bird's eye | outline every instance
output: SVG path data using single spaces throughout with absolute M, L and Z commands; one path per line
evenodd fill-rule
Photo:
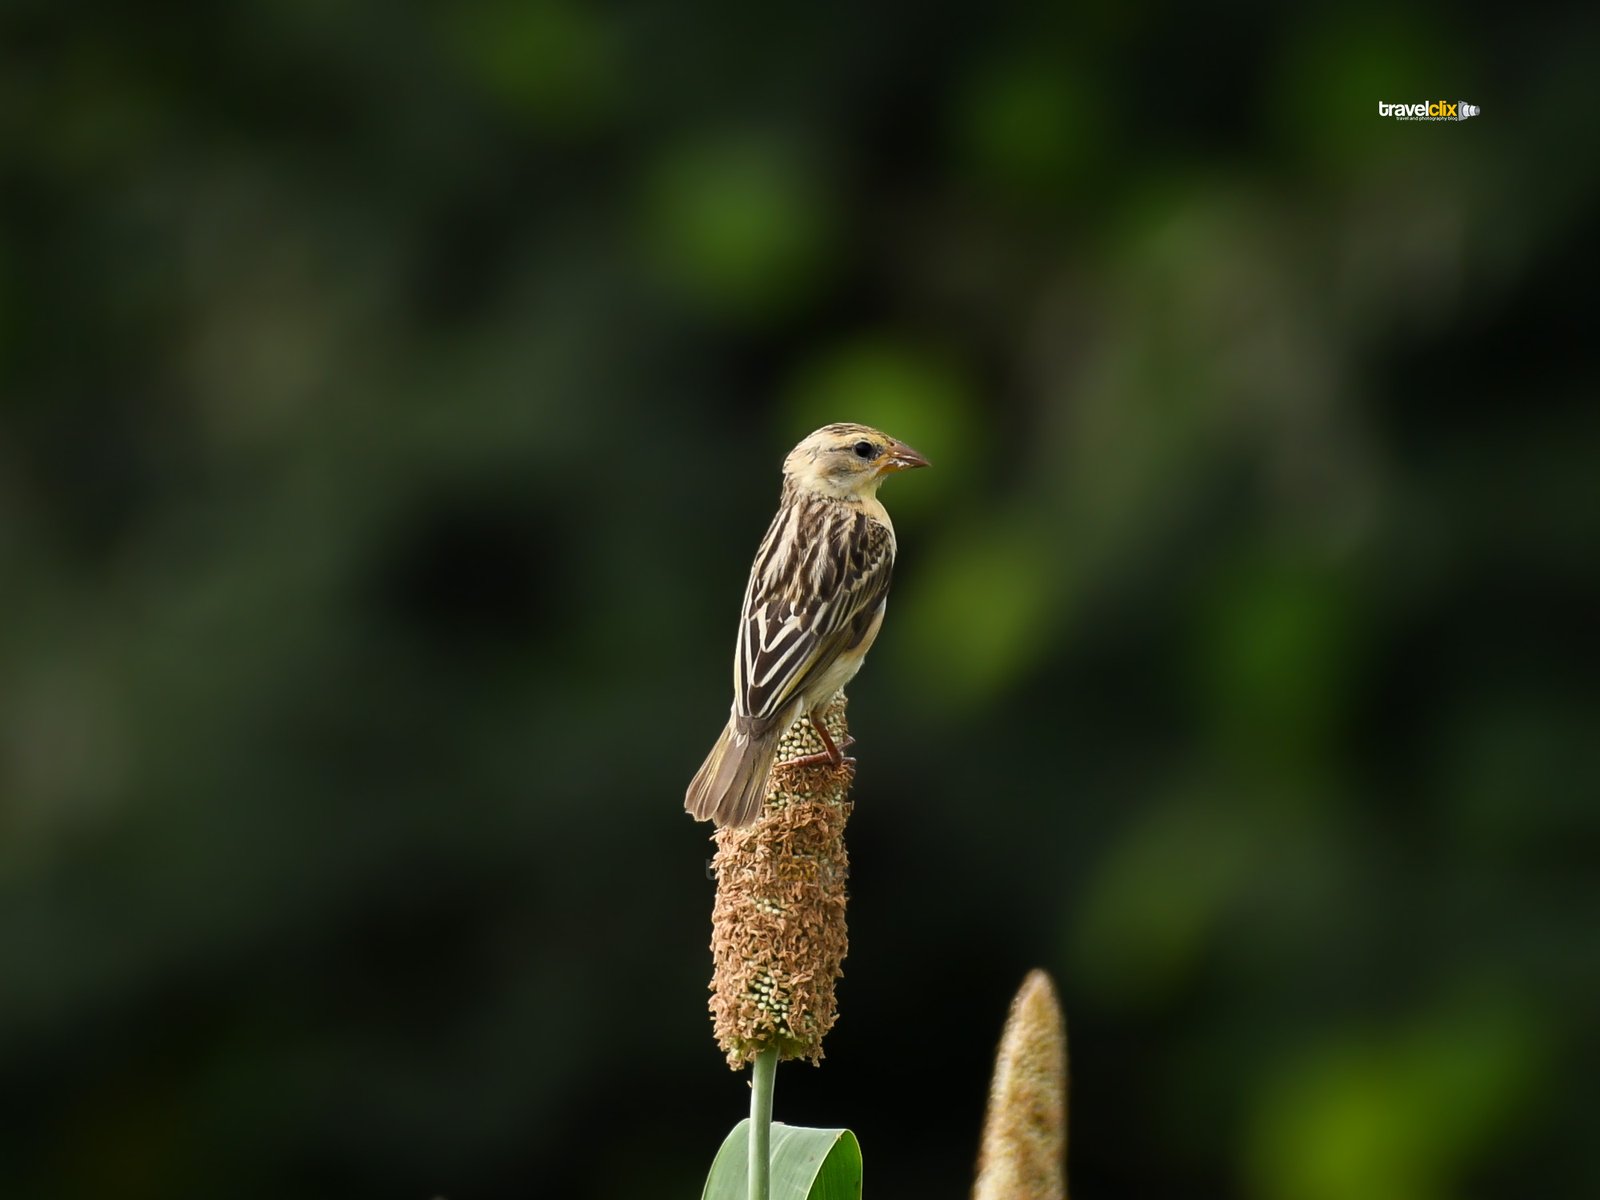
M 871 442 L 865 441 L 860 441 L 855 444 L 853 448 L 855 454 L 862 459 L 872 459 L 877 453 L 876 447 Z

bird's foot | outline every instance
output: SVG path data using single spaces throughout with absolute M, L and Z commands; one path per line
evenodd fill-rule
M 813 724 L 824 743 L 824 749 L 789 761 L 787 765 L 799 766 L 820 765 L 825 764 L 836 768 L 847 763 L 853 766 L 857 760 L 840 754 L 841 750 L 849 747 L 855 743 L 853 735 L 847 734 L 840 745 L 836 745 L 824 727 L 819 723 Z
M 794 766 L 827 765 L 835 767 L 846 764 L 854 766 L 857 761 L 855 757 L 842 755 L 835 757 L 830 755 L 825 751 L 820 751 L 789 760 L 781 765 Z

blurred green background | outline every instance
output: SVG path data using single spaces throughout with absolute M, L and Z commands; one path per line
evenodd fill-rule
M 877 422 L 937 464 L 886 487 L 902 560 L 885 632 L 851 696 L 859 750 L 850 955 L 825 1066 L 780 1072 L 778 1118 L 857 1130 L 873 1196 L 965 1195 L 993 1048 L 1011 991 L 1035 964 L 1055 973 L 1072 1022 L 1073 1173 L 1080 1196 L 1364 1200 L 1597 1195 L 1595 1017 L 1600 1001 L 1600 705 L 1578 649 L 1600 601 L 1600 434 L 1590 264 L 1596 263 L 1595 11 L 1487 24 L 1384 5 L 1234 6 L 1181 20 L 1148 5 L 998 6 L 936 21 L 918 6 L 506 3 L 49 4 L 15 0 L 0 30 L 0 1180 L 22 1198 L 690 1196 L 748 1096 L 709 1038 L 707 833 L 680 812 L 682 790 L 725 716 L 736 605 L 792 442 L 826 420 Z M 1447 98 L 1482 106 L 1463 124 L 1397 124 L 1376 103 Z

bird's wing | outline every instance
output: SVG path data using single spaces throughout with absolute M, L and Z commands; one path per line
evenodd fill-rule
M 894 558 L 894 537 L 889 528 L 849 505 L 796 498 L 781 508 L 756 556 L 747 588 L 734 661 L 735 715 L 759 721 L 775 719 L 806 684 L 862 638 L 887 596 Z

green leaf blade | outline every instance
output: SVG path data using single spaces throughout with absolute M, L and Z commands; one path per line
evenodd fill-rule
M 771 1127 L 771 1200 L 861 1200 L 863 1170 L 859 1143 L 849 1129 L 820 1129 L 788 1126 L 775 1121 Z M 730 1131 L 715 1159 L 702 1194 L 702 1200 L 746 1200 L 747 1177 L 748 1120 L 743 1120 Z

